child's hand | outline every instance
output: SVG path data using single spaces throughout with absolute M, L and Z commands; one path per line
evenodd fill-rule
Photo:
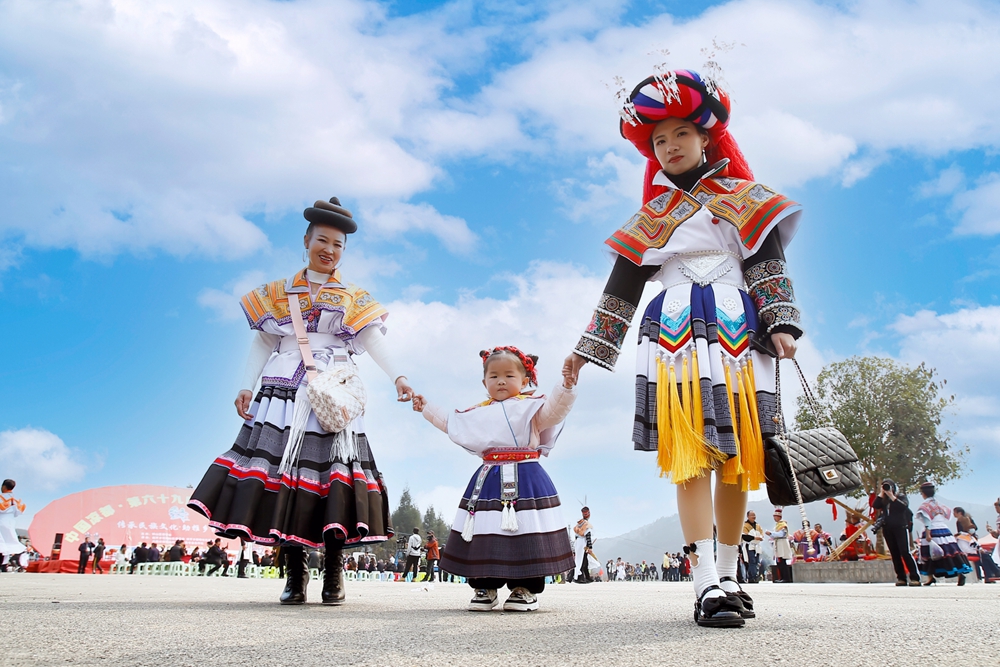
M 571 370 L 564 368 L 562 372 L 563 378 L 563 387 L 566 389 L 572 389 L 576 385 L 578 376 L 573 374 Z
M 425 398 L 421 395 L 418 394 L 413 396 L 412 403 L 413 401 L 413 410 L 417 412 L 422 412 L 426 406 L 426 402 Z

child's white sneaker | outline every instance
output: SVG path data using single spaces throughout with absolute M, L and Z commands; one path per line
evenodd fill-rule
M 530 593 L 526 588 L 520 587 L 516 587 L 511 592 L 503 606 L 503 611 L 532 611 L 539 609 L 539 603 L 537 597 Z
M 469 611 L 490 611 L 499 603 L 496 589 L 476 589 L 474 598 L 470 602 L 468 607 Z

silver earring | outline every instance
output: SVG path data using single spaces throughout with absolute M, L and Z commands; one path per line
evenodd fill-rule
M 302 255 L 302 261 L 305 262 L 308 260 L 307 255 L 307 250 L 304 249 Z

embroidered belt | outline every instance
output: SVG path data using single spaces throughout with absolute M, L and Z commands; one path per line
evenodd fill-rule
M 540 458 L 539 450 L 531 449 L 497 448 L 492 448 L 485 451 L 482 458 L 485 464 L 508 462 L 516 462 L 530 460 L 536 460 Z

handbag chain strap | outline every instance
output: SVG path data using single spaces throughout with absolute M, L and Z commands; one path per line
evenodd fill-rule
M 809 534 L 811 524 L 808 519 L 793 461 L 791 457 L 781 399 L 780 359 L 775 358 L 775 366 L 776 410 L 774 420 L 777 427 L 777 439 L 785 451 L 785 455 L 788 461 L 791 475 L 793 489 L 799 509 L 802 521 L 802 528 L 805 538 L 810 545 Z M 813 402 L 812 395 L 798 362 L 792 359 L 807 397 L 807 401 Z

